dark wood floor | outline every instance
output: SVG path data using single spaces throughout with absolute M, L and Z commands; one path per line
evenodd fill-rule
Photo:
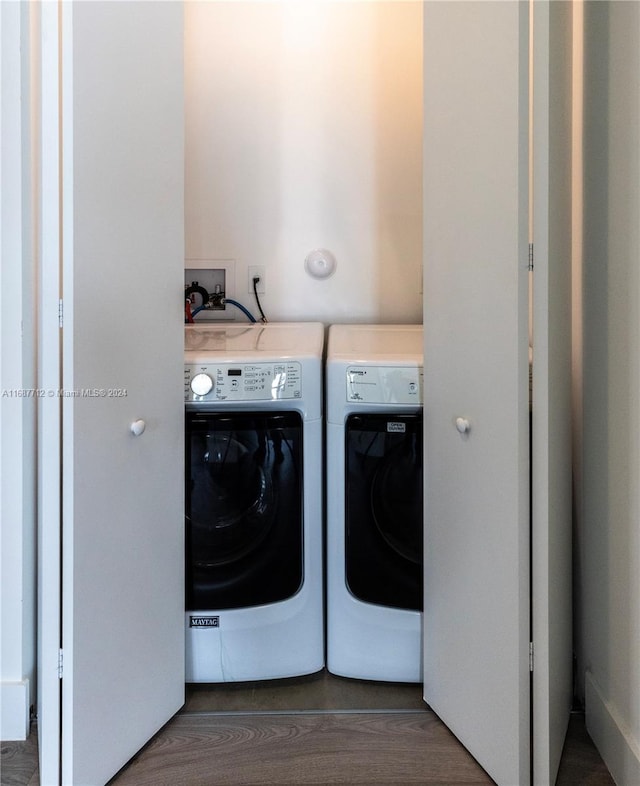
M 169 733 L 158 738 L 112 782 L 114 786 L 201 786 L 214 783 L 221 786 L 257 785 L 300 786 L 327 784 L 469 784 L 492 784 L 490 780 L 468 753 L 458 745 L 453 745 L 449 734 L 431 712 L 392 714 L 365 713 L 229 716 L 215 719 L 210 716 L 182 716 L 173 723 Z
M 428 786 L 466 785 L 489 786 L 493 782 L 435 715 L 422 703 L 419 686 L 399 686 L 338 680 L 325 677 L 293 681 L 286 685 L 259 682 L 249 686 L 193 686 L 189 691 L 184 711 L 175 716 L 109 784 L 113 786 L 316 786 L 352 785 L 383 786 L 421 784 Z M 586 731 L 582 714 L 572 714 L 556 786 L 615 786 Z M 40 786 L 38 774 L 36 735 L 34 731 L 24 743 L 2 743 L 1 786 Z
M 312 714 L 282 715 L 178 715 L 110 782 L 110 786 L 231 786 L 318 786 L 364 784 L 368 786 L 473 784 L 490 786 L 493 782 L 431 712 L 420 713 Z M 556 786 L 615 786 L 586 732 L 582 715 L 574 714 L 571 720 Z M 40 786 L 37 768 L 36 736 L 34 732 L 27 742 L 2 744 L 1 786 Z

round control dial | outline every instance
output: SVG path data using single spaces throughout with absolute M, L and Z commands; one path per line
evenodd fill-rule
M 190 386 L 193 393 L 198 396 L 203 396 L 208 394 L 212 389 L 214 385 L 213 379 L 207 373 L 198 373 L 191 379 Z

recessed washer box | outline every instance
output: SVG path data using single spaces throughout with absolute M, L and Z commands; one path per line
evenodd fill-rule
M 188 288 L 195 284 L 204 289 L 210 295 L 209 306 L 198 313 L 195 317 L 195 322 L 200 323 L 219 321 L 235 321 L 238 310 L 231 306 L 226 306 L 221 301 L 225 298 L 235 299 L 235 260 L 187 259 L 185 263 L 185 295 Z M 202 304 L 203 298 L 199 292 L 194 292 L 190 296 L 192 311 Z

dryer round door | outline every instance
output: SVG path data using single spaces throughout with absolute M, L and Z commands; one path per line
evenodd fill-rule
M 412 563 L 422 566 L 422 513 L 423 509 L 422 498 L 423 477 L 421 456 L 417 455 L 418 441 L 412 436 L 408 437 L 387 452 L 375 471 L 371 483 L 371 513 L 381 537 L 395 553 Z
M 354 414 L 348 416 L 345 427 L 345 572 L 348 589 L 358 600 L 390 607 L 415 610 L 422 610 L 423 489 L 422 414 Z

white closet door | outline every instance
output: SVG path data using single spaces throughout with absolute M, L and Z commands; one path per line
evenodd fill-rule
M 62 646 L 63 650 L 61 780 L 65 785 L 105 784 L 182 705 L 184 693 L 183 574 L 183 412 L 181 381 L 183 362 L 183 70 L 182 3 L 160 2 L 81 2 L 61 5 L 62 141 L 62 297 L 65 305 L 62 338 Z M 135 437 L 129 426 L 143 419 L 144 432 Z
M 61 615 L 61 461 L 61 400 L 55 395 L 46 395 L 48 391 L 57 391 L 61 385 L 61 370 L 59 318 L 60 276 L 60 187 L 59 82 L 58 78 L 59 48 L 57 3 L 44 3 L 39 6 L 31 3 L 30 12 L 42 30 L 38 41 L 33 40 L 32 66 L 39 60 L 40 93 L 39 110 L 40 128 L 32 130 L 40 151 L 37 184 L 39 208 L 39 236 L 40 243 L 38 281 L 39 285 L 38 320 L 38 385 L 45 393 L 38 401 L 38 670 L 37 682 L 39 772 L 41 784 L 59 784 L 60 754 L 60 685 L 58 661 L 61 639 L 60 619 Z
M 500 786 L 525 786 L 530 782 L 529 556 L 528 259 L 528 5 L 516 2 L 472 2 L 425 2 L 424 15 L 425 118 L 424 123 L 424 291 L 425 549 L 424 694 L 426 701 Z
M 572 246 L 572 3 L 537 0 L 533 5 L 533 242 L 534 246 L 533 309 L 532 537 L 532 632 L 534 647 L 533 696 L 533 762 L 534 784 L 545 786 L 555 783 L 572 702 L 572 579 L 571 528 L 572 512 L 571 457 L 571 268 Z

